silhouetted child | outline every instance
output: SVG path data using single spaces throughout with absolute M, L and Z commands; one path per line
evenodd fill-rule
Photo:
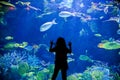
M 51 46 L 50 44 L 50 48 L 49 51 L 52 52 L 56 52 L 55 60 L 55 64 L 54 73 L 52 77 L 52 80 L 55 80 L 59 71 L 60 69 L 62 74 L 62 78 L 63 80 L 67 80 L 66 77 L 66 72 L 68 68 L 67 59 L 67 53 L 71 53 L 72 49 L 71 48 L 71 42 L 69 42 L 68 46 L 69 44 L 69 50 L 66 46 L 66 44 L 64 38 L 60 37 L 59 39 L 58 37 L 56 44 L 54 48 L 52 48 L 53 46 L 53 41 L 50 42 Z

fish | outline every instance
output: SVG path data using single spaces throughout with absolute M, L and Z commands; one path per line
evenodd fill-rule
M 75 16 L 75 14 L 71 12 L 66 11 L 62 11 L 59 13 L 59 17 L 65 18 L 64 19 L 66 22 L 67 20 L 65 19 L 71 16 Z
M 76 60 L 70 57 L 68 57 L 67 62 L 69 62 L 67 63 L 72 62 Z
M 0 4 L 8 6 L 14 7 L 16 6 L 8 2 L 4 1 L 0 1 Z
M 120 43 L 119 43 L 115 41 L 110 42 L 112 41 L 110 41 L 106 41 L 108 42 L 100 43 L 99 42 L 98 47 L 101 48 L 108 50 L 111 50 L 120 49 Z
M 41 11 L 41 9 L 35 7 L 30 5 L 29 6 L 28 4 L 26 9 L 29 9 L 27 10 L 32 9 L 37 11 Z
M 67 11 L 61 11 L 59 14 L 60 17 L 66 17 L 75 16 L 75 14 Z
M 93 62 L 95 60 L 93 60 L 86 55 L 80 55 L 79 58 L 80 60 L 85 61 Z
M 3 11 L 1 12 L 7 13 L 5 12 L 16 10 L 16 6 L 15 5 L 5 1 L 0 1 L 0 9 Z
M 54 18 L 51 22 L 47 22 L 41 25 L 40 28 L 40 32 L 43 32 L 49 30 L 54 24 L 58 24 L 54 21 L 56 20 Z
M 94 36 L 99 37 L 103 36 L 102 35 L 98 33 L 99 34 L 94 34 Z
M 54 11 L 50 12 L 44 13 L 36 17 L 38 18 L 42 18 L 44 16 L 49 15 L 55 12 L 56 11 Z
M 11 36 L 7 36 L 6 35 L 5 40 L 13 40 L 13 37 Z
M 31 9 L 38 11 L 38 10 L 41 11 L 41 9 L 35 7 L 30 5 L 32 3 L 30 2 L 25 2 L 19 1 L 15 3 L 23 6 L 27 6 L 25 9 L 29 11 Z
M 19 1 L 14 4 L 17 4 L 26 5 L 30 5 L 32 3 L 28 2 L 25 2 Z

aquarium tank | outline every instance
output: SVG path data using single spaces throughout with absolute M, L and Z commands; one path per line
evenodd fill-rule
M 119 0 L 0 0 L 0 80 L 51 80 L 54 71 L 55 63 L 54 64 L 55 58 L 55 53 L 49 52 L 50 45 L 50 41 L 53 41 L 54 45 L 58 37 L 63 37 L 66 42 L 66 46 L 69 47 L 68 43 L 71 42 L 72 44 L 72 53 L 67 55 L 67 61 L 69 67 L 67 71 L 67 80 L 120 80 L 120 4 Z M 56 80 L 62 80 L 61 70 L 59 71 Z

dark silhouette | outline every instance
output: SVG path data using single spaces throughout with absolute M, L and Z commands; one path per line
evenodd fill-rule
M 50 48 L 49 51 L 52 52 L 56 52 L 55 61 L 55 65 L 54 72 L 52 78 L 52 80 L 55 80 L 59 71 L 60 70 L 61 70 L 62 76 L 62 80 L 67 80 L 66 77 L 66 72 L 68 68 L 67 59 L 67 53 L 71 53 L 72 49 L 71 48 L 71 42 L 69 42 L 68 46 L 69 44 L 69 50 L 66 46 L 66 44 L 64 38 L 60 37 L 59 39 L 58 37 L 56 44 L 54 48 L 52 48 L 53 46 L 53 41 L 50 42 L 51 46 L 50 44 Z

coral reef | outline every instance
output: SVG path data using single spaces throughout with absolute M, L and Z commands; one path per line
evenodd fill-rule
M 15 51 L 17 50 L 4 54 L 3 56 L 0 56 L 0 80 L 51 80 L 52 75 L 54 70 L 54 64 L 50 64 L 46 65 L 44 63 L 40 63 L 44 61 L 43 60 L 41 61 L 36 55 L 30 54 L 24 51 L 23 52 L 19 51 Z M 119 80 L 120 78 L 119 74 L 114 72 L 110 71 L 110 69 L 107 64 L 100 61 L 96 61 L 95 64 L 90 67 L 89 67 L 82 73 L 74 73 L 70 75 L 67 76 L 67 80 Z M 111 75 L 113 76 L 110 76 Z
M 31 78 L 29 76 L 33 74 L 31 74 L 33 70 L 33 73 L 37 71 L 39 69 L 40 63 L 39 59 L 34 55 L 30 55 L 30 54 L 24 51 L 23 52 L 19 51 L 19 52 L 15 50 L 16 51 L 14 51 L 7 53 L 0 57 L 0 63 L 1 61 L 0 66 L 1 71 L 0 69 L 0 71 L 2 76 L 0 77 L 6 78 L 4 77 L 9 75 L 11 77 L 9 79 L 14 79 L 12 77 L 13 76 L 9 74 L 14 73 L 15 73 L 14 77 L 17 73 L 21 78 L 22 79 L 27 78 L 25 79 Z

